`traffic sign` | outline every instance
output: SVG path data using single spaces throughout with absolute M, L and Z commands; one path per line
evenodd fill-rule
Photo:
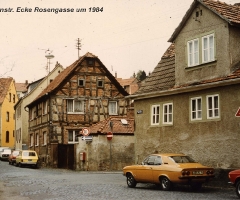
M 240 117 L 240 107 L 239 107 L 235 115 L 235 117 Z
M 107 140 L 110 140 L 108 141 L 112 140 L 113 136 L 112 132 L 108 132 L 107 135 Z
M 82 135 L 85 136 L 89 135 L 90 133 L 89 129 L 85 128 L 83 128 L 82 131 Z

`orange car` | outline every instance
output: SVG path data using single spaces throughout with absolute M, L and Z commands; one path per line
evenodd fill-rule
M 127 185 L 131 188 L 135 187 L 137 183 L 151 183 L 160 184 L 163 190 L 170 190 L 174 183 L 181 184 L 187 184 L 191 186 L 195 190 L 201 189 L 203 183 L 211 180 L 214 176 L 214 169 L 210 167 L 204 166 L 201 164 L 196 162 L 188 156 L 181 154 L 168 153 L 166 154 L 154 154 L 147 156 L 144 160 L 141 165 L 135 165 L 127 166 L 123 168 L 123 173 L 127 178 Z

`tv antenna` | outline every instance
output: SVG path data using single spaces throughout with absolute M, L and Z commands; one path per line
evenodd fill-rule
M 78 50 L 78 60 L 80 56 L 80 51 L 82 46 L 81 42 L 82 40 L 78 38 L 77 41 L 76 47 Z
M 50 73 L 50 63 L 51 65 L 50 61 L 53 57 L 54 59 L 54 55 L 52 55 L 52 52 L 54 52 L 48 49 L 45 51 L 46 56 L 45 54 L 45 56 L 47 59 L 47 63 L 48 73 Z

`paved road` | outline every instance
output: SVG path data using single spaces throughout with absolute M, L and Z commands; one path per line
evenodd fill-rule
M 185 199 L 183 200 L 192 199 L 237 199 L 234 188 L 222 188 L 204 187 L 201 192 L 192 192 L 189 187 L 176 187 L 173 191 L 165 192 L 153 185 L 149 184 L 138 184 L 136 188 L 129 188 L 127 187 L 125 178 L 121 172 L 83 172 L 58 169 L 52 169 L 44 168 L 38 169 L 22 168 L 11 166 L 6 162 L 0 161 L 0 200 L 82 200 L 80 199 L 88 200 L 128 200 L 143 199 L 152 200 L 159 199 L 177 200 Z

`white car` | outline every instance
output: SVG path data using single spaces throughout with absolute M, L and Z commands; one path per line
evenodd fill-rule
M 1 161 L 6 160 L 7 161 L 9 156 L 11 153 L 11 149 L 6 149 L 8 148 L 2 150 L 4 151 L 1 151 L 0 156 L 0 160 L 3 160 Z

